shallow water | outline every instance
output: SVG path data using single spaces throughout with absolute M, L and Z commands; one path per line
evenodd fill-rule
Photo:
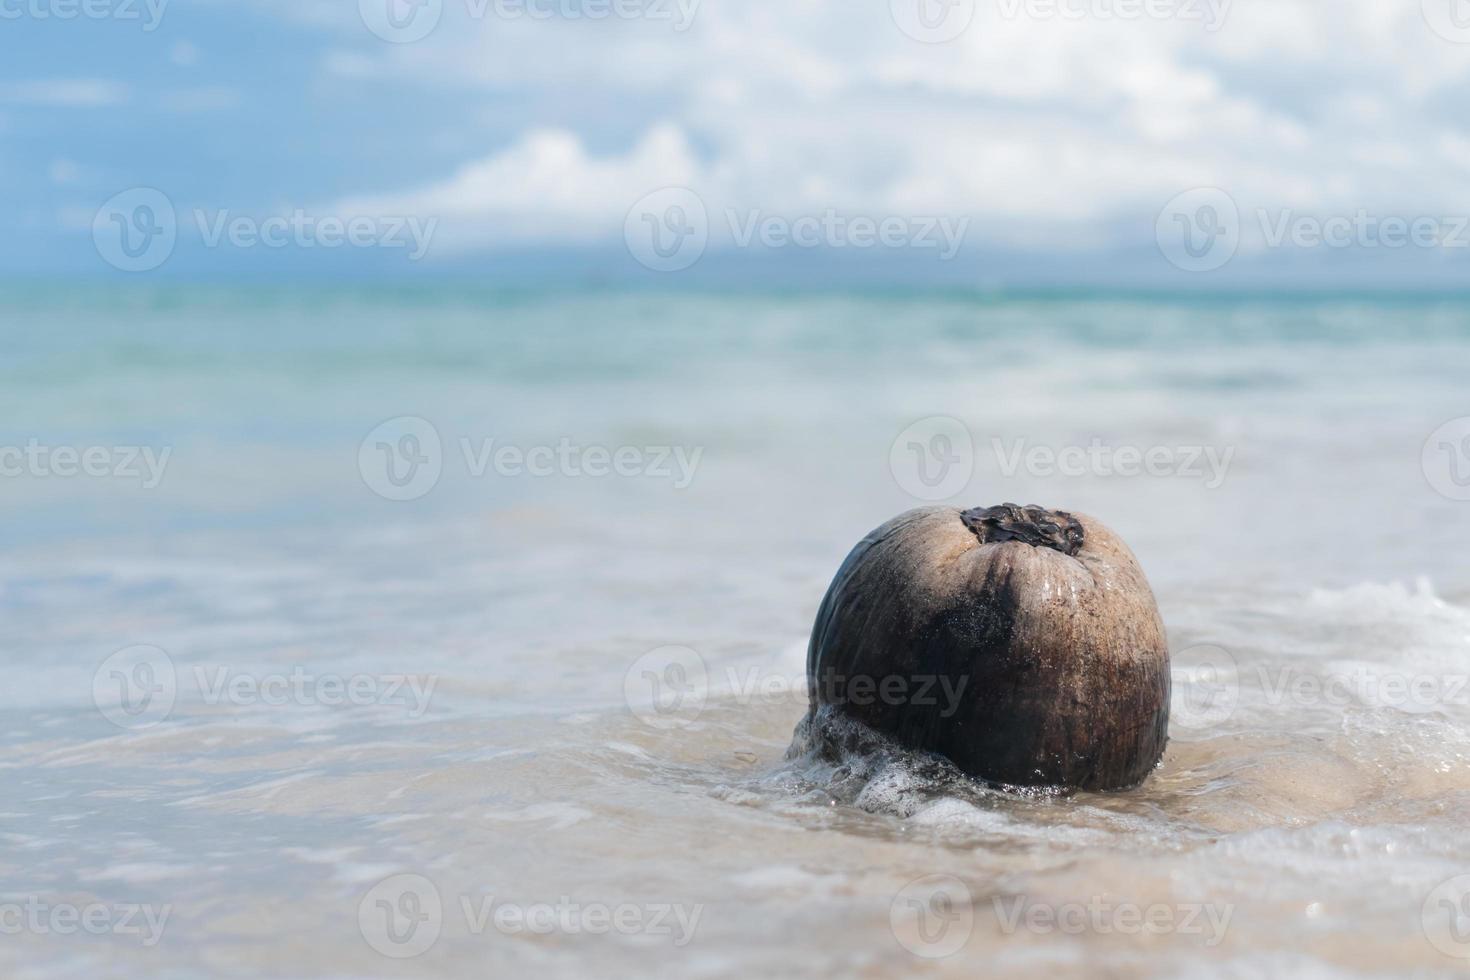
M 689 974 L 1021 975 L 1082 968 L 1101 975 L 1453 976 L 1470 962 L 1470 903 L 1453 879 L 1470 873 L 1470 571 L 1470 504 L 1453 498 L 1470 461 L 1426 442 L 1447 421 L 1469 415 L 1470 307 L 1446 301 L 647 295 L 164 290 L 56 294 L 39 288 L 0 296 L 0 444 L 169 449 L 161 481 L 34 472 L 0 478 L 0 613 L 9 683 L 1 688 L 0 971 L 9 976 L 642 976 L 654 967 Z M 934 415 L 960 419 L 974 438 L 974 469 L 953 503 L 1033 502 L 1098 515 L 1130 542 L 1151 577 L 1177 658 L 1175 720 L 1164 765 L 1137 792 L 1017 797 L 967 784 L 924 760 L 882 751 L 834 762 L 784 756 L 804 707 L 805 638 L 828 578 L 863 532 L 922 500 L 893 443 L 910 426 Z M 1017 439 L 1024 447 L 1213 449 L 1228 468 L 1149 476 L 1006 472 Z M 405 415 L 433 423 L 442 475 L 422 497 L 388 501 L 376 444 L 423 431 L 374 427 Z M 638 450 L 634 477 L 473 471 L 497 447 Z M 685 701 L 658 700 L 650 679 L 683 682 Z M 94 907 L 92 929 L 67 922 Z

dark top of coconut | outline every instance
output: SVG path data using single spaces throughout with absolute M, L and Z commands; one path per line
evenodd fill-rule
M 1048 547 L 1070 556 L 1075 556 L 1083 546 L 1085 534 L 1082 524 L 1068 512 L 1048 510 L 1035 505 L 1024 507 L 1009 502 L 998 506 L 974 509 L 964 512 L 961 516 L 966 526 L 984 543 L 995 543 L 1017 541 L 1036 547 Z

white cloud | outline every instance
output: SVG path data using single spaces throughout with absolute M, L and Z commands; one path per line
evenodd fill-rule
M 202 112 L 215 112 L 234 107 L 241 102 L 241 93 L 237 89 L 221 86 L 212 86 L 184 89 L 166 92 L 159 96 L 159 101 L 162 106 L 170 111 L 183 113 Z
M 416 44 L 390 45 L 373 41 L 359 25 L 339 25 L 339 43 L 322 67 L 338 77 L 416 85 L 437 104 L 522 97 L 543 104 L 608 105 L 596 145 L 608 146 L 607 131 L 622 133 L 622 150 L 591 152 L 591 138 L 567 128 L 529 130 L 450 175 L 380 190 L 349 204 L 439 216 L 464 242 L 581 241 L 616 235 L 631 202 L 663 185 L 690 185 L 711 205 L 792 214 L 829 208 L 868 213 L 973 215 L 977 233 L 1004 242 L 1056 246 L 1104 242 L 1122 226 L 1150 231 L 1159 206 L 1187 187 L 1220 185 L 1248 207 L 1465 213 L 1470 201 L 1463 177 L 1470 129 L 1450 111 L 1470 72 L 1470 56 L 1431 32 L 1414 1 L 1236 0 L 1214 32 L 1195 20 L 1043 16 L 1004 16 L 1009 5 L 980 0 L 975 23 L 951 44 L 923 45 L 901 33 L 883 2 L 851 5 L 815 0 L 744 0 L 700 5 L 690 31 L 679 33 L 666 22 L 466 18 L 466 5 L 448 1 L 436 33 Z M 1080 0 L 1068 9 L 1112 7 Z
M 332 206 L 335 213 L 395 216 L 420 215 L 444 219 L 437 241 L 448 249 L 510 241 L 531 243 L 585 241 L 602 238 L 610 227 L 620 226 L 631 203 L 652 188 L 700 184 L 700 172 L 684 136 L 676 126 L 655 126 L 624 155 L 590 156 L 579 137 L 564 130 L 536 130 L 503 151 L 464 167 L 446 180 L 396 194 L 348 200 Z
M 9 83 L 0 88 L 0 102 L 16 105 L 61 108 L 96 108 L 117 105 L 129 101 L 129 89 L 124 85 L 104 79 L 63 79 L 59 80 L 38 80 Z
M 58 158 L 53 160 L 48 169 L 48 175 L 52 183 L 57 186 L 64 186 L 77 183 L 81 177 L 81 170 L 75 162 L 65 158 Z
M 170 59 L 173 64 L 180 67 L 193 67 L 198 64 L 200 57 L 200 50 L 195 44 L 187 40 L 178 40 L 170 50 Z

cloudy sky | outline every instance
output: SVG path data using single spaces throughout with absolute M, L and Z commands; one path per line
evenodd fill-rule
M 0 245 L 7 266 L 24 275 L 111 275 L 105 229 L 155 228 L 158 208 L 139 214 L 136 188 L 160 192 L 177 230 L 165 263 L 130 275 L 337 274 L 520 274 L 528 269 L 646 278 L 833 269 L 970 283 L 1139 281 L 1177 284 L 1360 282 L 1456 284 L 1469 268 L 1470 216 L 1470 3 L 1457 0 L 367 0 L 0 0 L 0 209 L 17 232 Z M 322 245 L 323 219 L 371 219 L 358 243 Z

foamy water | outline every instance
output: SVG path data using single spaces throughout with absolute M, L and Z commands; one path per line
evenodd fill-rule
M 163 480 L 26 473 L 0 479 L 7 520 L 0 566 L 4 793 L 0 793 L 0 972 L 18 977 L 609 975 L 1027 975 L 1050 970 L 1153 975 L 1454 976 L 1470 962 L 1470 903 L 1455 878 L 1470 874 L 1470 583 L 1463 560 L 1470 534 L 1451 439 L 1439 470 L 1430 434 L 1464 415 L 1470 313 L 1432 303 L 576 295 L 518 297 L 186 293 L 7 297 L 0 378 L 0 444 L 169 449 Z M 1005 795 L 855 733 L 834 733 L 847 752 L 786 755 L 804 707 L 805 636 L 831 574 L 862 533 L 921 500 L 894 440 L 939 415 L 960 422 L 975 446 L 956 504 L 1035 503 L 1096 514 L 1129 540 L 1154 584 L 1176 657 L 1174 723 L 1164 765 L 1139 791 L 1114 795 Z M 1025 450 L 1092 446 L 1214 450 L 1226 470 L 1130 476 L 1008 470 L 1020 439 Z M 636 448 L 626 476 L 475 470 L 499 448 L 557 450 Z M 432 488 L 385 485 L 374 455 L 414 429 L 374 431 L 402 416 L 429 422 L 442 445 Z

